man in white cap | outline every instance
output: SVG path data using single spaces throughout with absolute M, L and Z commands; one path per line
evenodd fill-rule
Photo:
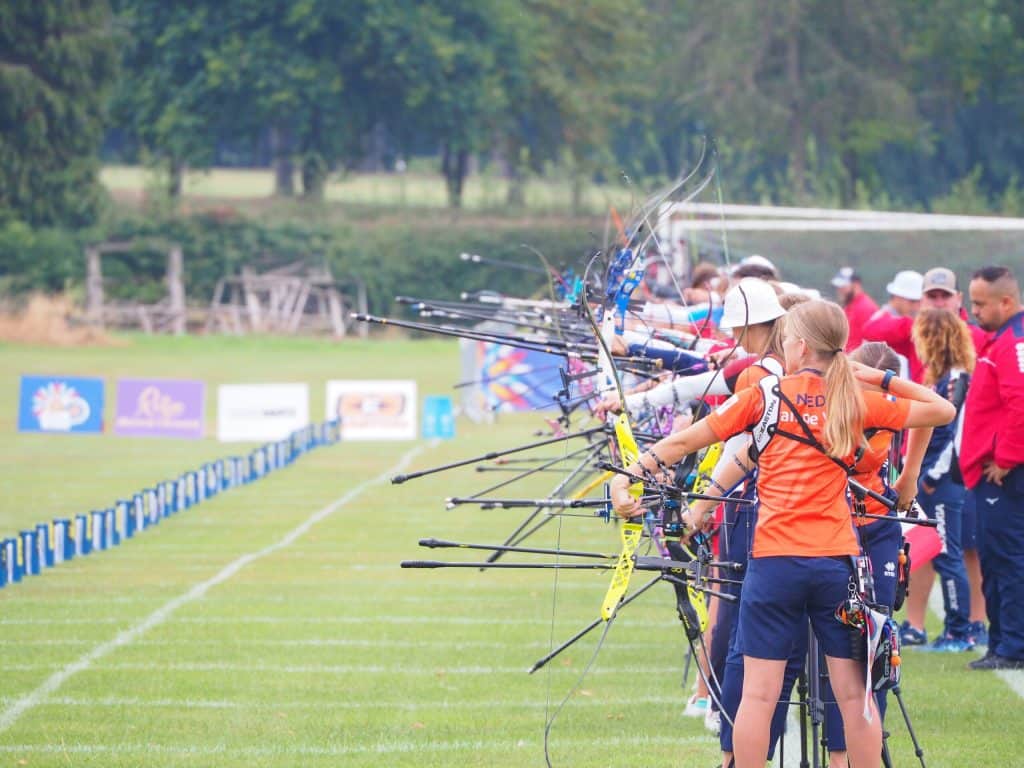
M 878 306 L 874 301 L 863 289 L 860 276 L 850 267 L 842 267 L 831 282 L 836 291 L 838 301 L 843 308 L 849 323 L 849 335 L 845 351 L 849 352 L 860 346 L 863 340 L 863 327 L 878 310 Z
M 911 337 L 913 320 L 920 306 L 923 293 L 923 276 L 918 272 L 910 270 L 897 272 L 894 278 L 886 287 L 890 299 L 863 327 L 863 340 L 884 341 L 898 354 L 905 358 L 908 363 L 910 377 L 920 384 L 925 368 L 917 356 Z

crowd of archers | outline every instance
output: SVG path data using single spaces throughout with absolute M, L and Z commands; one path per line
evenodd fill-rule
M 562 375 L 567 399 L 572 384 L 581 386 L 581 397 L 560 402 L 566 426 L 571 411 L 584 402 L 611 436 L 613 462 L 605 465 L 612 508 L 625 522 L 655 539 L 679 586 L 681 619 L 687 601 L 700 605 L 693 615 L 700 646 L 692 644 L 701 674 L 685 710 L 719 734 L 723 766 L 761 766 L 774 755 L 794 682 L 812 656 L 820 655 L 826 669 L 824 735 L 830 766 L 875 766 L 884 760 L 883 725 L 887 690 L 899 681 L 900 645 L 945 652 L 988 651 L 966 665 L 973 670 L 1024 669 L 1024 438 L 1024 322 L 1018 280 L 1007 267 L 985 267 L 970 275 L 967 297 L 949 268 L 898 272 L 887 286 L 888 300 L 880 307 L 867 295 L 855 271 L 844 267 L 833 280 L 836 302 L 783 280 L 769 260 L 754 255 L 730 270 L 699 263 L 676 293 L 682 302 L 631 299 L 636 286 L 650 287 L 649 276 L 611 260 L 602 299 L 574 289 L 599 343 L 586 343 L 582 319 L 555 318 L 556 334 L 518 333 L 514 339 L 488 330 L 454 334 L 572 356 Z M 531 500 L 535 511 L 502 546 L 492 546 L 491 565 L 505 552 L 553 552 L 516 546 L 540 509 L 586 506 L 585 492 L 568 499 Z M 923 619 L 936 572 L 940 574 L 945 611 L 943 632 L 929 644 Z M 419 310 L 446 318 L 480 317 L 452 304 L 439 309 L 420 302 Z M 524 327 L 525 301 L 489 318 Z M 629 600 L 614 578 L 605 618 Z M 654 570 L 626 543 L 615 576 L 629 554 L 630 568 Z M 614 373 L 590 390 L 582 389 L 590 362 L 597 377 Z M 647 424 L 640 452 L 629 425 Z M 556 310 L 553 303 L 535 315 L 549 325 Z M 450 503 L 485 503 L 485 491 Z M 908 515 L 933 524 L 932 528 L 907 525 Z M 898 626 L 892 617 L 905 604 L 906 619 Z M 413 561 L 408 567 L 440 567 L 434 561 Z M 652 507 L 663 510 L 652 530 Z M 682 568 L 695 559 L 707 568 Z M 455 545 L 426 539 L 424 546 Z M 674 527 L 663 509 L 674 509 Z

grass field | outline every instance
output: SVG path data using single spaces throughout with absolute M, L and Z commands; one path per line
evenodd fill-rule
M 516 511 L 444 510 L 443 497 L 473 492 L 494 479 L 466 468 L 392 486 L 385 479 L 405 466 L 421 468 L 526 441 L 541 422 L 528 414 L 482 428 L 459 421 L 457 440 L 441 443 L 346 443 L 316 451 L 256 484 L 216 497 L 113 550 L 66 563 L 0 592 L 0 766 L 496 766 L 541 766 L 545 703 L 569 692 L 595 647 L 591 637 L 535 677 L 524 672 L 549 647 L 595 617 L 608 580 L 603 573 L 562 573 L 555 590 L 550 572 L 401 571 L 399 560 L 438 555 L 415 546 L 421 536 L 491 542 L 504 538 L 521 516 Z M 456 346 L 443 342 L 326 342 L 307 340 L 136 337 L 121 346 L 66 350 L 3 345 L 0 397 L 0 532 L 106 503 L 133 489 L 246 446 L 90 437 L 18 435 L 13 431 L 18 373 L 51 373 L 121 376 L 189 376 L 217 382 L 309 381 L 314 417 L 323 413 L 323 380 L 336 377 L 416 377 L 422 394 L 445 393 L 458 376 Z M 684 645 L 668 589 L 660 587 L 621 613 L 581 690 L 566 706 L 551 735 L 555 766 L 712 766 L 718 742 L 680 712 L 687 692 L 680 689 Z M 1022 677 L 966 672 L 966 657 L 906 651 L 905 697 L 929 766 L 1019 765 L 1024 712 Z M 560 533 L 563 546 L 617 550 L 617 531 L 592 519 L 564 518 Z M 897 766 L 917 765 L 899 714 L 891 709 L 892 748 Z M 542 496 L 559 476 L 516 485 L 516 496 Z M 557 520 L 534 539 L 542 547 L 558 543 Z
M 405 174 L 389 173 L 351 173 L 341 177 L 333 177 L 327 184 L 325 198 L 327 202 L 366 206 L 437 209 L 448 205 L 444 180 L 439 172 L 410 172 Z M 268 169 L 215 168 L 208 171 L 192 171 L 185 176 L 184 193 L 185 197 L 247 200 L 273 196 L 273 173 Z M 463 207 L 469 211 L 493 211 L 507 208 L 508 180 L 494 175 L 478 174 L 467 177 L 463 195 Z M 568 181 L 533 178 L 525 183 L 525 207 L 527 211 L 566 212 L 570 209 L 571 189 Z M 101 181 L 114 195 L 139 195 L 155 182 L 152 175 L 139 166 L 105 166 L 101 173 Z M 581 206 L 584 212 L 604 214 L 610 202 L 620 207 L 630 206 L 630 191 L 622 187 L 591 185 L 584 192 Z

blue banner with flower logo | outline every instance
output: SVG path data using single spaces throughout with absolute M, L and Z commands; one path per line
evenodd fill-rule
M 103 429 L 104 383 L 102 379 L 52 376 L 21 376 L 19 404 L 18 429 L 23 432 L 74 433 L 101 433 Z

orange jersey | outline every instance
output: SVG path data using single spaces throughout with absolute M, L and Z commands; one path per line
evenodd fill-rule
M 868 440 L 868 446 L 863 456 L 857 461 L 852 478 L 870 490 L 884 495 L 885 485 L 879 473 L 880 469 L 887 459 L 891 445 L 893 433 L 889 431 L 879 431 Z M 868 495 L 865 500 L 865 513 L 877 515 L 886 515 L 890 513 L 890 509 Z M 855 518 L 855 524 L 859 526 L 868 525 L 878 521 L 872 518 Z
M 760 508 L 754 537 L 753 556 L 837 556 L 858 554 L 859 550 L 846 497 L 847 475 L 833 460 L 812 446 L 776 434 L 760 455 L 757 486 Z M 824 379 L 815 372 L 803 371 L 781 379 L 781 387 L 817 440 L 822 440 L 825 415 Z M 708 424 L 720 441 L 752 428 L 763 414 L 764 400 L 760 388 L 754 387 L 737 394 L 707 417 Z M 866 409 L 864 428 L 902 429 L 906 421 L 910 405 L 908 401 L 888 399 L 880 393 L 863 393 Z M 778 426 L 780 432 L 804 435 L 788 407 L 782 406 Z

